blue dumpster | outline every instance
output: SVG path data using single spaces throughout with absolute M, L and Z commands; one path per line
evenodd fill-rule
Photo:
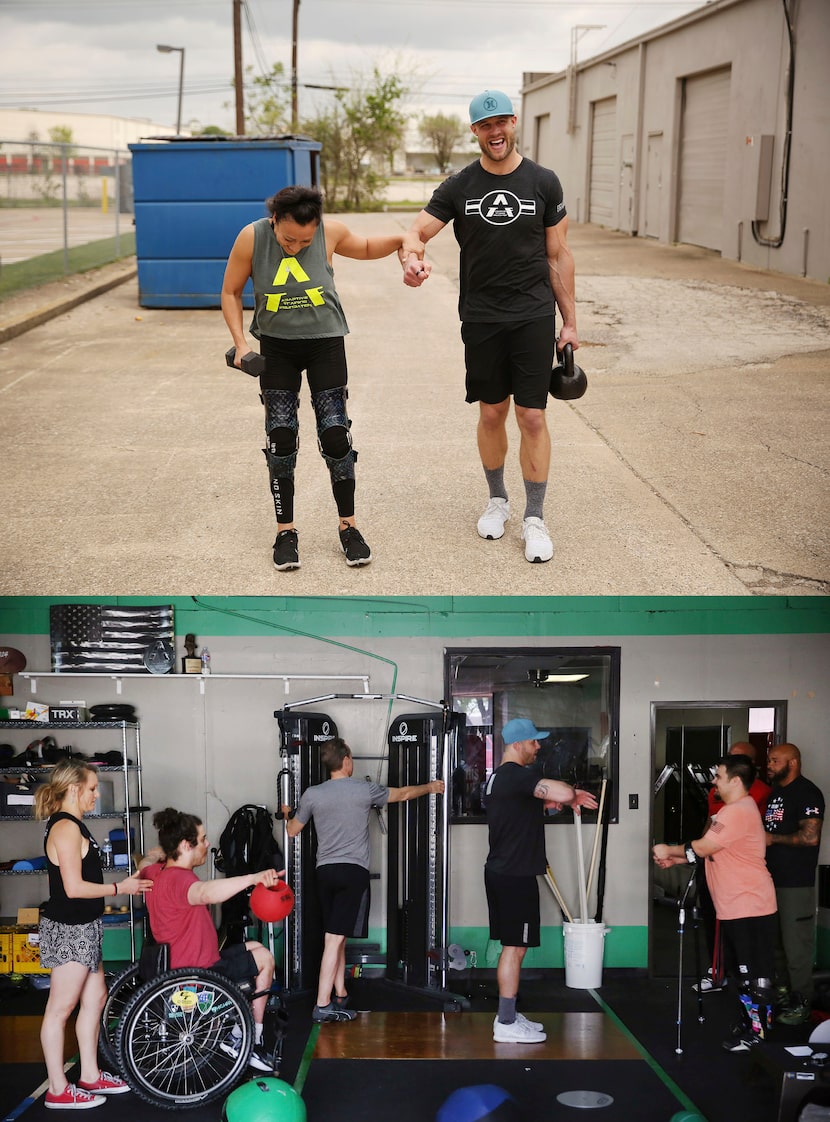
M 320 143 L 307 138 L 293 136 L 276 139 L 217 138 L 144 142 L 128 145 L 132 153 L 139 294 L 141 307 L 190 308 L 219 306 L 224 268 L 236 235 L 243 226 L 267 214 L 263 201 L 284 187 L 294 184 L 317 186 Z M 249 282 L 242 297 L 245 308 L 253 308 L 253 293 Z

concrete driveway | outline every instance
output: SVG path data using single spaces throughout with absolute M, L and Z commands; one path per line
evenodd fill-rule
M 54 298 L 46 322 L 0 344 L 0 436 L 4 449 L 6 516 L 0 559 L 0 593 L 25 595 L 669 595 L 826 593 L 830 587 L 826 400 L 830 357 L 830 291 L 823 285 L 731 265 L 707 250 L 659 245 L 591 227 L 574 227 L 569 235 L 576 261 L 581 363 L 590 377 L 587 396 L 572 404 L 550 401 L 548 415 L 555 450 L 545 515 L 557 548 L 552 563 L 528 565 L 520 538 L 523 499 L 514 425 L 506 475 L 515 513 L 498 543 L 479 540 L 474 526 L 487 497 L 475 447 L 476 408 L 463 402 L 463 360 L 457 316 L 457 248 L 449 230 L 429 246 L 435 271 L 420 291 L 405 289 L 396 260 L 362 263 L 336 259 L 338 285 L 349 319 L 350 411 L 358 463 L 358 521 L 374 552 L 373 564 L 348 570 L 338 547 L 335 512 L 304 389 L 296 505 L 303 568 L 278 574 L 270 564 L 274 525 L 262 447 L 262 412 L 255 381 L 223 365 L 229 338 L 219 310 L 142 310 L 134 278 L 63 313 L 56 289 L 20 297 L 0 306 L 0 339 L 4 322 L 24 322 Z M 348 217 L 350 227 L 369 234 L 407 226 L 410 216 L 390 213 Z M 66 284 L 77 293 L 91 281 Z

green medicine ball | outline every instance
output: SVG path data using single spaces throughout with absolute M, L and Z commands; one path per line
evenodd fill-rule
M 696 1111 L 683 1110 L 674 1114 L 668 1122 L 706 1122 Z
M 225 1102 L 222 1115 L 224 1122 L 305 1122 L 307 1118 L 305 1104 L 300 1096 L 289 1084 L 275 1077 L 265 1077 L 249 1081 L 232 1092 Z

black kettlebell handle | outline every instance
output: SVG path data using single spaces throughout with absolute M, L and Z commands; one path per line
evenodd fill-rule
M 566 378 L 572 379 L 574 375 L 574 357 L 572 344 L 568 342 L 564 346 L 561 351 L 557 348 L 557 355 L 562 361 Z

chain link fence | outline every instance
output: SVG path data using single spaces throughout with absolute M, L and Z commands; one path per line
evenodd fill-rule
M 0 141 L 0 295 L 106 264 L 135 253 L 131 156 L 129 151 L 85 147 L 73 144 L 32 141 Z

